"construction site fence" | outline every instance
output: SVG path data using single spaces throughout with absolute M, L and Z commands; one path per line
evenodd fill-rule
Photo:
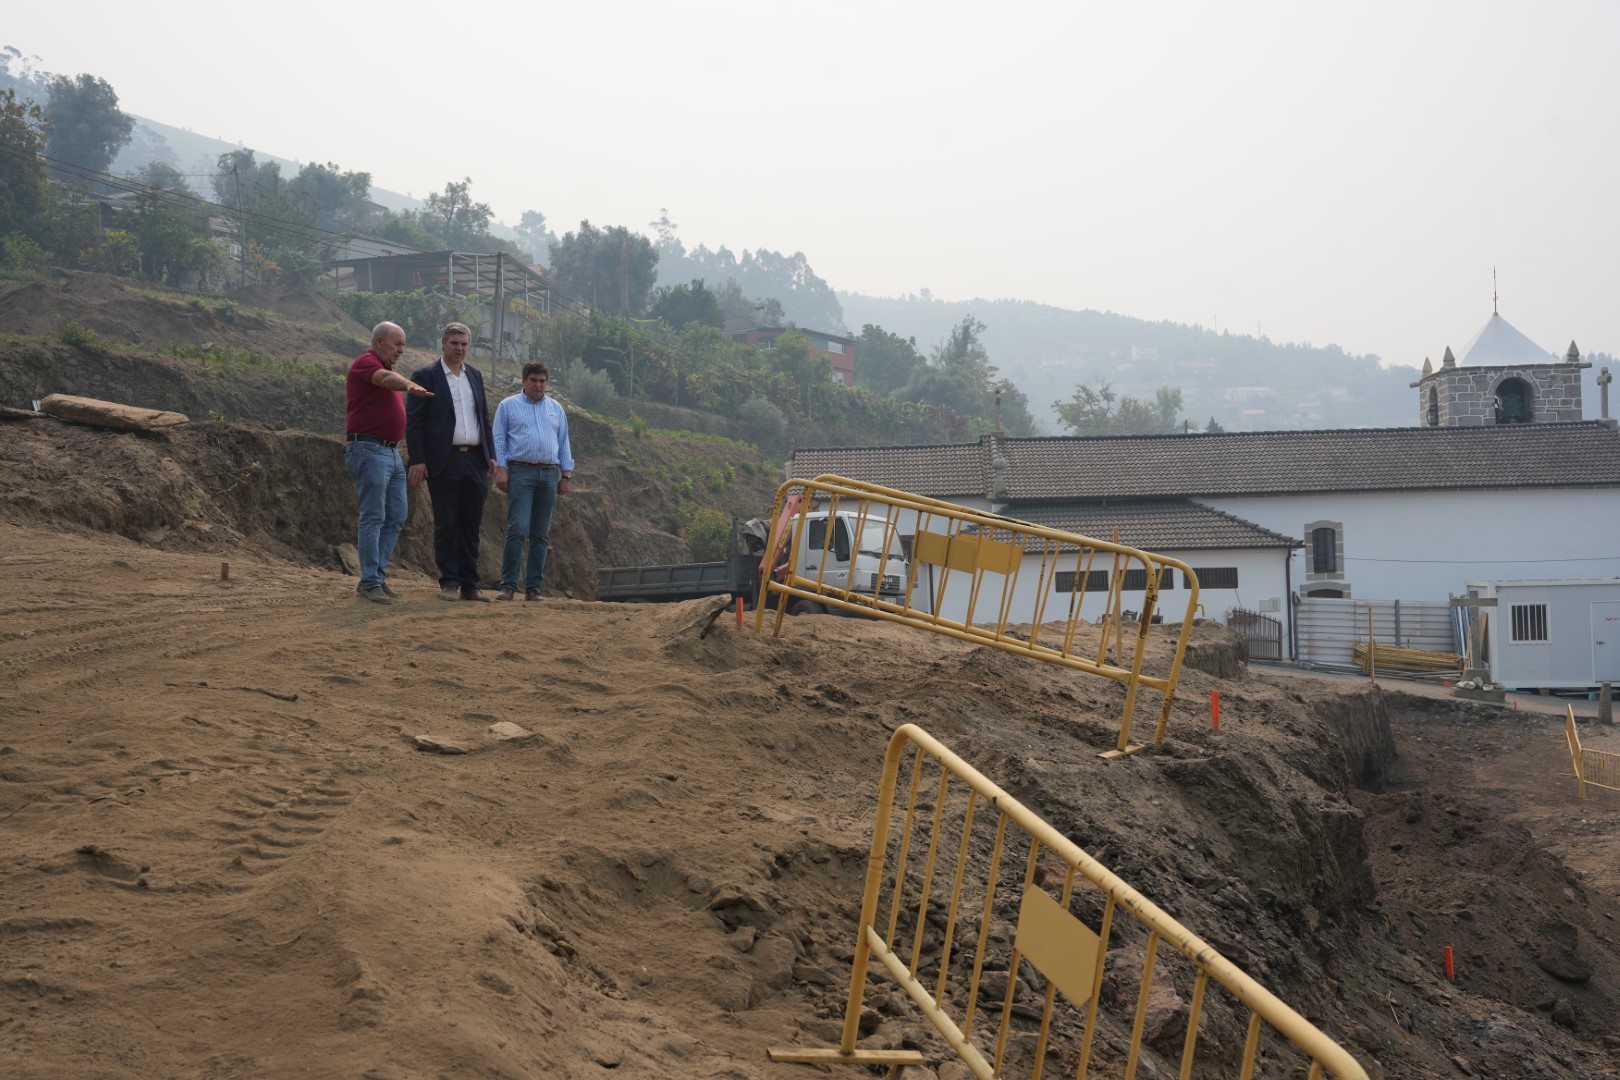
M 769 616 L 773 635 L 780 633 L 785 612 L 798 601 L 906 625 L 1113 680 L 1126 688 L 1115 755 L 1131 751 L 1131 727 L 1141 689 L 1161 695 L 1152 743 L 1163 740 L 1199 595 L 1197 575 L 1185 562 L 1121 544 L 1071 533 L 835 475 L 788 481 L 779 488 L 761 578 L 755 629 L 760 632 Z M 858 577 L 852 551 L 847 573 L 830 576 L 835 528 L 822 528 L 815 574 L 800 573 L 812 513 L 848 514 L 856 537 L 873 539 L 868 553 L 876 572 Z M 1156 620 L 1177 624 L 1172 648 L 1155 662 L 1148 661 L 1149 628 Z M 1161 613 L 1159 604 L 1172 570 L 1181 572 L 1187 585 L 1184 607 Z M 904 562 L 904 575 L 887 573 Z
M 1566 739 L 1572 759 L 1572 768 L 1577 781 L 1581 799 L 1586 798 L 1586 788 L 1590 786 L 1620 793 L 1620 753 L 1583 748 L 1581 744 L 1572 706 L 1566 705 Z
M 1059 1075 L 1136 1078 L 1148 1054 L 1150 1075 L 1195 1075 L 1332 1077 L 1365 1080 L 1366 1072 L 1345 1049 L 1067 838 L 920 728 L 907 724 L 893 733 L 885 757 L 839 1046 L 771 1049 L 772 1060 L 861 1066 L 923 1064 L 920 1051 L 860 1047 L 858 1038 L 870 973 L 892 978 L 966 1067 L 978 1078 L 1025 1076 L 1038 1080 L 1049 1066 Z M 1148 1030 L 1149 1001 L 1167 987 L 1189 994 L 1181 1030 Z M 1106 975 L 1110 948 L 1116 948 L 1114 971 Z

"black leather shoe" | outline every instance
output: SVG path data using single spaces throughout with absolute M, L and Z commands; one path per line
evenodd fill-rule
M 465 601 L 489 602 L 491 598 L 475 585 L 464 585 L 461 590 L 461 599 Z

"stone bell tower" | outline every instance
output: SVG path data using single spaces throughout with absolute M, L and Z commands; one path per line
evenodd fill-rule
M 1409 385 L 1419 390 L 1419 425 L 1424 427 L 1566 422 L 1583 420 L 1581 372 L 1592 365 L 1583 361 L 1573 340 L 1562 360 L 1543 350 L 1494 311 L 1489 320 L 1464 348 L 1461 364 L 1448 346 L 1438 370 L 1425 358 L 1420 381 Z

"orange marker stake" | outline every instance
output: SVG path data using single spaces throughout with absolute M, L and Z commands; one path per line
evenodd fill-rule
M 744 629 L 744 599 L 740 596 L 735 598 L 736 621 L 738 630 Z
M 1444 947 L 1445 969 L 1448 981 L 1454 981 L 1454 961 L 1453 950 L 1451 946 Z
M 229 580 L 229 563 L 223 561 L 220 565 L 220 574 L 221 580 Z
M 1216 732 L 1220 732 L 1220 691 L 1211 691 L 1211 706 L 1212 730 Z

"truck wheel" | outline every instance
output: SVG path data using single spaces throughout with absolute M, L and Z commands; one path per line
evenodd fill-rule
M 823 614 L 826 610 L 824 606 L 816 602 L 797 597 L 789 601 L 787 611 L 789 615 L 802 615 Z

